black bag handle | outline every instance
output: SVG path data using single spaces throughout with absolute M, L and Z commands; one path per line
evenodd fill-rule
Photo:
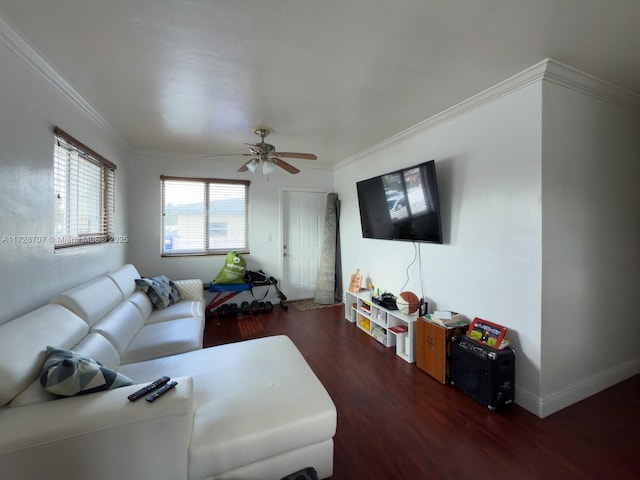
M 265 294 L 261 297 L 263 298 L 257 299 L 261 301 L 265 299 L 269 292 L 271 284 L 260 285 L 262 286 L 266 286 L 268 287 L 265 292 Z M 253 291 L 253 286 L 250 282 L 250 291 L 253 298 L 256 299 L 256 297 Z

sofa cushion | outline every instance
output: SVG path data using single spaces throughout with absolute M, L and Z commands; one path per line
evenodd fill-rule
M 205 308 L 204 298 L 192 299 L 185 299 L 168 307 L 161 310 L 156 310 L 147 295 L 141 291 L 137 291 L 126 300 L 135 305 L 145 320 L 145 324 L 148 324 L 183 318 L 204 318 L 204 306 Z
M 102 335 L 113 345 L 120 356 L 124 353 L 131 341 L 134 337 L 144 325 L 144 320 L 138 309 L 131 302 L 122 302 L 98 322 L 94 324 L 91 330 Z
M 150 278 L 145 277 L 135 280 L 136 284 L 140 290 L 147 294 L 156 309 L 160 310 L 174 304 L 182 299 L 179 290 L 175 284 L 165 276 L 160 276 L 156 277 Z
M 118 371 L 141 383 L 152 381 L 163 375 L 174 377 L 189 375 L 193 377 L 195 410 L 192 437 L 189 449 L 189 478 L 210 478 L 235 469 L 309 445 L 330 441 L 336 431 L 336 409 L 327 392 L 291 340 L 283 335 L 228 344 L 158 359 L 121 366 Z
M 153 311 L 157 312 L 157 310 L 154 310 L 154 306 L 149 298 L 147 294 L 140 290 L 138 290 L 131 295 L 127 300 L 128 302 L 133 303 L 140 312 L 145 321 L 145 323 Z
M 201 320 L 202 330 L 204 327 L 204 309 L 205 307 L 204 300 L 184 300 L 165 309 L 152 311 L 146 322 L 147 325 L 172 320 L 184 318 L 197 318 Z
M 121 358 L 121 364 L 138 362 L 170 355 L 174 355 L 195 350 L 202 349 L 203 343 L 204 321 L 203 317 L 199 318 L 190 317 L 171 320 L 143 326 L 131 341 Z
M 71 349 L 80 354 L 92 357 L 103 365 L 113 370 L 116 370 L 120 364 L 120 356 L 112 343 L 107 340 L 103 335 L 97 332 L 91 332 Z
M 91 326 L 103 317 L 124 299 L 122 293 L 116 284 L 108 276 L 102 276 L 64 292 L 53 299 L 51 303 L 59 304 L 64 306 L 86 321 Z
M 131 379 L 102 365 L 94 359 L 70 350 L 48 346 L 45 355 L 45 360 L 40 379 L 40 383 L 48 392 L 63 396 L 71 396 L 87 394 L 127 386 L 134 383 Z
M 55 400 L 61 398 L 45 390 L 40 383 L 39 377 L 15 397 L 8 405 L 9 408 L 18 407 Z
M 44 353 L 48 344 L 55 343 L 66 348 L 70 348 L 83 338 L 89 332 L 86 322 L 62 306 L 49 304 L 35 310 L 0 326 L 0 338 L 2 342 L 0 353 L 0 407 L 10 401 L 37 379 L 44 361 Z
M 130 264 L 127 264 L 105 275 L 110 278 L 119 288 L 124 298 L 129 297 L 136 289 L 135 279 L 140 278 L 141 276 L 134 265 Z

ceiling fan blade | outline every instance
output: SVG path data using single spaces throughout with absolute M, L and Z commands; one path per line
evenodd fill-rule
M 223 154 L 207 156 L 204 156 L 203 159 L 210 159 L 223 157 L 240 156 L 251 156 L 251 157 L 255 156 L 249 153 L 238 153 L 236 154 Z
M 300 159 L 315 160 L 317 159 L 317 156 L 313 154 L 306 153 L 286 152 L 274 152 L 273 155 L 276 155 L 281 157 L 294 158 Z
M 278 158 L 272 157 L 271 160 L 273 163 L 282 168 L 288 172 L 292 174 L 296 174 L 300 172 L 301 171 L 292 165 Z
M 253 161 L 258 159 L 254 158 L 251 158 L 240 167 L 237 171 L 239 172 L 243 172 L 248 170 L 248 165 Z

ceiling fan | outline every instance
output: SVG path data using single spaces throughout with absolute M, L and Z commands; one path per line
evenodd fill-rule
M 255 127 L 251 131 L 260 137 L 260 142 L 252 144 L 244 143 L 249 146 L 249 153 L 227 154 L 223 154 L 204 157 L 206 159 L 221 157 L 234 156 L 253 157 L 243 164 L 237 171 L 241 172 L 249 170 L 253 172 L 262 164 L 263 172 L 266 176 L 274 171 L 274 166 L 277 166 L 292 174 L 297 174 L 300 170 L 279 157 L 313 160 L 317 159 L 316 155 L 307 153 L 285 152 L 276 151 L 274 146 L 263 141 L 272 131 L 264 127 Z

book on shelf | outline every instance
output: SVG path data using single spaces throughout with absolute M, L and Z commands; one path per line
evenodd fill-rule
M 437 310 L 431 315 L 438 318 L 439 318 L 443 320 L 449 320 L 454 319 L 457 315 L 459 318 L 460 314 L 456 312 L 448 311 Z
M 408 332 L 408 327 L 405 325 L 397 325 L 399 326 L 395 326 L 389 327 L 389 330 L 395 333 L 404 333 Z
M 502 343 L 508 330 L 507 328 L 501 325 L 476 317 L 471 324 L 467 332 L 467 336 L 478 342 L 497 349 L 503 348 Z
M 371 334 L 374 338 L 384 345 L 386 346 L 387 342 L 387 336 L 383 328 L 379 327 L 375 327 L 372 331 Z

